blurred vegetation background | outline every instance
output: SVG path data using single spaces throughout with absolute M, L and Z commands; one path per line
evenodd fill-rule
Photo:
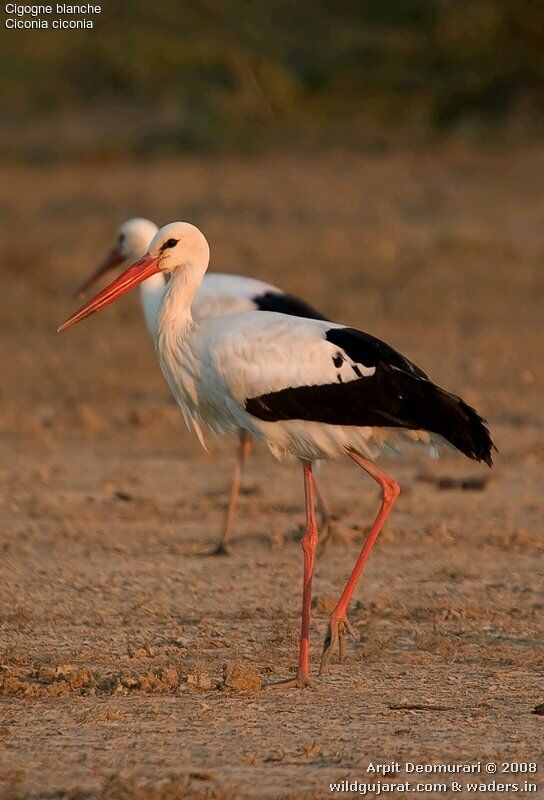
M 2 126 L 0 140 L 4 154 L 40 160 L 72 155 L 105 156 L 123 153 L 141 156 L 195 150 L 254 150 L 274 144 L 303 142 L 306 147 L 328 143 L 368 147 L 395 137 L 416 141 L 446 135 L 512 137 L 539 135 L 544 109 L 544 3 L 540 0 L 291 0 L 229 0 L 104 0 L 93 31 L 4 31 L 1 55 Z

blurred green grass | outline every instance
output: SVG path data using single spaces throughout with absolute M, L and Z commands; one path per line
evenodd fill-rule
M 250 149 L 275 140 L 304 136 L 309 143 L 326 136 L 354 142 L 369 131 L 401 131 L 403 135 L 421 136 L 460 130 L 537 130 L 542 122 L 544 78 L 544 4 L 538 0 L 314 0 L 256 2 L 209 0 L 107 0 L 91 31 L 5 31 L 0 56 L 0 87 L 6 132 L 2 141 L 9 146 L 19 136 L 22 121 L 63 118 L 72 121 L 56 128 L 57 136 L 80 141 L 80 150 L 112 147 L 145 156 L 163 150 Z M 74 131 L 77 114 L 84 120 L 85 135 Z

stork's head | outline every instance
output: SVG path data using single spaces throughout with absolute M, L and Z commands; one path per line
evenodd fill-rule
M 149 220 L 144 218 L 132 218 L 122 223 L 119 227 L 115 248 L 123 257 L 123 259 L 132 263 L 142 258 L 146 253 L 151 242 L 158 230 L 157 225 Z
M 191 276 L 192 280 L 200 282 L 208 266 L 210 252 L 207 240 L 199 229 L 189 223 L 175 222 L 167 225 L 156 232 L 145 255 L 133 264 L 70 317 L 59 327 L 58 331 L 66 329 L 96 312 L 150 277 L 160 272 L 174 274 L 178 272 Z
M 142 218 L 132 218 L 120 224 L 115 242 L 95 270 L 78 289 L 78 294 L 86 292 L 99 278 L 115 267 L 127 262 L 132 263 L 142 258 L 146 253 L 151 241 L 157 232 L 157 226 L 149 220 Z
M 157 266 L 162 271 L 171 273 L 179 269 L 185 269 L 189 267 L 202 268 L 202 274 L 207 268 L 210 254 L 208 242 L 199 229 L 190 223 L 182 222 L 175 222 L 166 225 L 157 231 L 148 247 L 148 255 L 157 259 Z

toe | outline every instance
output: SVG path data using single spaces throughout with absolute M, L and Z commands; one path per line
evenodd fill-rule
M 209 555 L 214 556 L 229 556 L 230 552 L 224 542 L 220 542 L 216 547 L 209 552 Z
M 314 683 L 306 676 L 297 675 L 297 677 L 283 681 L 267 684 L 266 683 L 265 688 L 278 689 L 282 690 L 285 689 L 296 688 L 300 689 L 307 688 L 314 688 Z

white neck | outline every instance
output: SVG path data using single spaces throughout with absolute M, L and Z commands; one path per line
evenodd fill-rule
M 191 316 L 191 303 L 199 287 L 205 271 L 196 269 L 189 265 L 176 269 L 168 282 L 159 314 L 155 344 L 162 371 L 176 400 L 180 406 L 188 425 L 193 428 L 205 447 L 197 416 L 188 410 L 191 406 L 195 410 L 196 396 L 195 376 L 198 372 L 198 358 L 193 351 L 189 339 L 197 326 Z
M 157 331 L 159 315 L 166 291 L 166 283 L 164 273 L 160 272 L 149 278 L 140 285 L 140 300 L 147 329 L 151 336 L 155 337 Z
M 197 293 L 205 273 L 206 267 L 202 268 L 198 265 L 191 263 L 181 266 L 174 270 L 167 285 L 157 322 L 157 336 L 158 342 L 173 335 L 182 337 L 187 330 L 195 326 L 191 312 L 191 305 L 194 298 Z
M 173 394 L 183 413 L 187 423 L 197 434 L 204 445 L 199 421 L 200 417 L 197 386 L 200 369 L 200 359 L 196 327 L 191 312 L 191 304 L 198 291 L 207 269 L 209 261 L 209 249 L 206 240 L 198 230 L 191 227 L 192 239 L 190 251 L 185 254 L 186 261 L 181 263 L 173 261 L 171 273 L 159 314 L 155 344 L 161 368 Z

